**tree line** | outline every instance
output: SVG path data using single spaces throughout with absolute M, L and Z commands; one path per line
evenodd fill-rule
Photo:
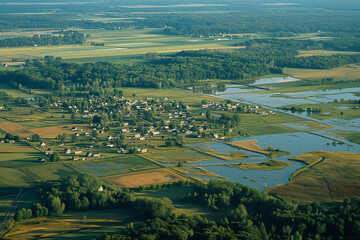
M 50 45 L 73 44 L 83 44 L 85 41 L 85 35 L 80 33 L 76 31 L 61 31 L 56 33 L 46 34 L 35 35 L 32 37 L 23 37 L 11 38 L 1 39 L 0 42 L 0 47 L 11 47 L 32 46 L 45 46 Z
M 214 210 L 224 212 L 219 220 L 210 220 L 206 218 L 196 217 L 170 215 L 165 218 L 149 219 L 137 229 L 127 228 L 123 230 L 118 234 L 104 236 L 102 240 L 153 239 L 205 239 L 246 239 L 257 240 L 280 239 L 306 240 L 323 239 L 341 239 L 356 240 L 360 234 L 360 198 L 356 197 L 347 199 L 336 205 L 326 205 L 315 203 L 308 205 L 298 205 L 274 198 L 242 184 L 215 180 L 211 180 L 208 184 L 198 183 L 193 183 L 194 192 L 185 197 L 184 201 L 189 201 L 209 207 Z

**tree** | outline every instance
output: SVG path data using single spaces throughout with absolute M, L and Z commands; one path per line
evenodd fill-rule
M 33 134 L 31 137 L 31 141 L 34 142 L 40 142 L 40 136 L 37 134 Z
M 5 139 L 12 140 L 13 140 L 14 136 L 10 133 L 8 133 L 5 135 Z
M 172 201 L 168 198 L 155 199 L 149 198 L 138 198 L 135 202 L 135 209 L 138 215 L 149 218 L 166 217 L 170 215 L 173 210 Z
M 55 197 L 52 195 L 51 194 L 48 198 L 47 202 L 49 211 L 49 214 L 53 215 L 57 215 L 61 214 L 64 210 L 65 206 L 62 202 L 61 204 L 61 199 L 59 197 Z
M 72 143 L 76 143 L 78 141 L 78 137 L 75 135 L 71 135 L 71 141 Z
M 57 138 L 59 139 L 60 143 L 64 143 L 66 140 L 67 136 L 64 132 L 63 134 L 59 134 Z
M 50 159 L 51 162 L 55 162 L 60 161 L 60 158 L 59 153 L 55 152 L 56 153 L 51 154 Z

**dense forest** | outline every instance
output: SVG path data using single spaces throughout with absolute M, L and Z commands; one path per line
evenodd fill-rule
M 78 177 L 69 177 L 59 183 L 43 183 L 38 191 L 41 199 L 39 203 L 35 203 L 28 209 L 19 209 L 14 218 L 8 221 L 7 226 L 10 227 L 17 221 L 50 215 L 58 215 L 65 211 L 78 211 L 86 209 L 101 209 L 132 208 L 140 219 L 147 221 L 138 228 L 125 228 L 120 234 L 104 236 L 103 240 L 132 239 L 250 239 L 327 239 L 342 239 L 357 240 L 360 233 L 360 198 L 349 198 L 336 205 L 322 205 L 315 203 L 308 205 L 297 205 L 274 198 L 249 187 L 238 183 L 212 180 L 207 184 L 201 183 L 179 182 L 172 184 L 165 184 L 165 187 L 187 186 L 192 189 L 192 193 L 184 197 L 184 201 L 189 201 L 205 206 L 214 211 L 224 211 L 223 217 L 215 221 L 206 218 L 196 217 L 190 217 L 183 215 L 177 216 L 173 214 L 172 202 L 166 198 L 161 199 L 141 197 L 136 197 L 131 189 L 114 189 L 106 186 L 99 180 L 91 176 L 83 175 Z
M 0 41 L 0 47 L 11 47 L 32 46 L 44 46 L 51 45 L 74 44 L 83 44 L 85 41 L 85 35 L 80 33 L 76 31 L 60 31 L 55 33 L 35 35 L 32 37 L 22 37 L 2 39 Z

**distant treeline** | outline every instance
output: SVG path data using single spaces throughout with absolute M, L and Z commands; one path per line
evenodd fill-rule
M 85 35 L 80 33 L 76 31 L 58 31 L 60 32 L 49 34 L 45 34 L 35 35 L 32 37 L 22 37 L 2 39 L 0 41 L 0 47 L 11 47 L 32 46 L 36 46 L 34 45 L 41 46 L 51 45 L 72 44 L 83 44 L 85 41 Z
M 51 14 L 17 15 L 9 15 L 3 14 L 0 18 L 1 23 L 0 30 L 1 31 L 17 28 L 25 28 L 29 29 L 40 28 L 64 28 L 72 27 L 92 29 L 98 29 L 117 30 L 125 28 L 164 28 L 164 34 L 190 36 L 197 37 L 202 36 L 207 37 L 222 34 L 253 33 L 265 33 L 275 37 L 285 37 L 294 36 L 299 33 L 318 32 L 346 32 L 348 33 L 359 32 L 358 25 L 360 18 L 357 13 L 344 13 L 340 12 L 336 13 L 327 13 L 316 11 L 308 10 L 306 14 L 292 11 L 278 13 L 270 11 L 266 12 L 260 12 L 255 7 L 251 13 L 245 11 L 240 13 L 192 14 L 158 14 L 146 14 L 149 9 L 143 8 L 142 18 L 138 18 L 138 15 L 128 14 L 129 18 L 125 21 L 111 22 L 110 18 L 107 22 L 87 20 L 78 20 L 80 17 L 73 13 Z M 114 14 L 110 14 L 104 17 L 116 18 L 123 17 L 125 15 Z M 130 9 L 118 9 L 119 13 Z M 155 7 L 149 10 L 154 11 Z
M 360 20 L 358 15 L 332 14 L 312 14 L 307 17 L 302 16 L 298 13 L 266 14 L 244 14 L 230 13 L 228 14 L 211 14 L 207 15 L 203 14 L 195 15 L 162 15 L 152 17 L 150 23 L 155 27 L 166 26 L 165 33 L 172 35 L 181 35 L 198 37 L 202 36 L 206 37 L 221 34 L 250 33 L 270 33 L 270 35 L 278 37 L 293 36 L 298 33 L 319 32 L 358 32 L 357 25 Z
M 296 57 L 299 48 L 276 42 L 268 43 L 255 41 L 247 43 L 247 48 L 234 51 L 203 50 L 195 51 L 183 51 L 172 55 L 152 56 L 150 65 L 117 65 L 104 62 L 80 64 L 62 62 L 61 59 L 47 56 L 44 61 L 34 60 L 26 61 L 25 68 L 17 71 L 0 71 L 0 81 L 15 86 L 20 86 L 27 88 L 41 88 L 57 90 L 57 94 L 62 95 L 66 89 L 74 90 L 98 95 L 105 94 L 104 90 L 116 87 L 170 88 L 180 84 L 191 84 L 204 79 L 230 79 L 239 81 L 258 77 L 272 73 L 283 73 L 281 68 L 285 67 L 319 69 L 338 67 L 348 64 L 360 62 L 360 54 L 343 54 L 328 56 Z
M 87 29 L 98 29 L 115 30 L 119 30 L 125 28 L 144 28 L 144 23 L 135 21 L 113 22 L 104 22 L 88 20 L 72 20 L 80 18 L 75 15 L 69 14 L 45 14 L 23 15 L 7 15 L 3 14 L 5 15 L 0 16 L 1 25 L 0 26 L 0 31 L 10 30 L 15 28 L 36 29 L 42 29 L 46 28 L 55 29 L 66 29 L 71 27 Z

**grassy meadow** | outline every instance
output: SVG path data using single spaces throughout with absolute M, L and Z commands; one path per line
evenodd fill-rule
M 345 80 L 351 81 L 354 80 L 358 80 L 360 77 L 360 65 L 358 64 L 351 64 L 349 65 L 348 65 L 336 68 L 328 69 L 313 69 L 291 68 L 286 68 L 284 69 L 284 73 L 293 77 L 307 80 L 316 82 L 324 78 L 333 78 L 335 82 L 336 81 Z
M 81 239 L 100 238 L 106 233 L 115 233 L 117 232 L 131 222 L 138 223 L 138 219 L 134 218 L 134 213 L 129 209 L 113 209 L 109 210 L 94 210 L 82 212 L 67 212 L 59 216 L 26 220 L 23 222 L 18 224 L 9 232 L 4 237 L 4 239 L 35 239 L 44 238 L 57 240 L 66 239 Z
M 285 185 L 279 185 L 268 190 L 268 192 L 284 199 L 299 202 L 326 201 L 328 202 L 342 200 L 347 197 L 356 195 L 360 195 L 358 184 L 360 180 L 360 154 L 347 152 L 334 152 L 316 151 L 290 158 L 293 160 L 301 161 L 309 165 L 290 176 L 291 181 Z
M 142 196 L 158 198 L 168 197 L 172 201 L 175 208 L 174 213 L 178 215 L 185 214 L 189 216 L 200 216 L 210 218 L 212 219 L 221 217 L 221 213 L 211 210 L 207 207 L 194 203 L 181 201 L 183 198 L 194 191 L 192 187 L 188 186 L 179 186 L 168 189 L 165 189 L 142 192 L 138 193 L 137 196 Z

